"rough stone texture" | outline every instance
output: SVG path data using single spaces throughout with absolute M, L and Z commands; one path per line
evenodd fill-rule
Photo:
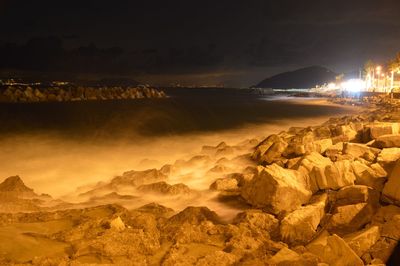
M 385 167 L 390 167 L 391 164 L 393 164 L 393 167 L 396 161 L 400 159 L 400 148 L 384 148 L 380 153 L 377 158 L 377 163 L 378 163 Z
M 189 188 L 189 187 L 182 183 L 171 185 L 163 181 L 161 182 L 154 183 L 143 185 L 137 187 L 137 190 L 143 192 L 160 194 L 165 195 L 175 195 L 190 194 L 194 192 L 194 191 Z
M 233 223 L 239 225 L 248 227 L 250 230 L 258 232 L 265 234 L 265 232 L 274 237 L 276 236 L 279 226 L 279 222 L 273 215 L 265 213 L 260 210 L 246 210 L 246 211 L 238 214 L 233 221 Z
M 358 133 L 350 126 L 352 125 L 340 125 L 335 128 L 335 135 L 341 138 L 335 138 L 339 140 L 340 141 L 336 141 L 333 137 L 333 144 L 335 144 L 338 142 L 346 142 L 353 141 L 357 140 L 358 136 Z
M 373 144 L 374 147 L 381 148 L 387 148 L 400 147 L 400 136 L 399 134 L 393 135 L 395 134 L 392 134 L 388 135 L 384 135 L 377 138 Z
M 224 191 L 234 191 L 238 190 L 238 180 L 232 177 L 228 177 L 226 178 L 222 178 L 218 179 L 211 184 L 210 187 L 211 190 Z
M 361 231 L 350 234 L 343 237 L 343 238 L 347 243 L 360 258 L 365 252 L 366 252 L 378 241 L 380 237 L 380 233 L 379 228 L 378 226 L 374 226 L 369 228 L 368 228 Z
M 340 206 L 335 209 L 334 213 L 329 221 L 327 229 L 329 232 L 336 233 L 342 235 L 350 233 L 358 230 L 371 221 L 373 215 L 375 210 L 371 204 L 367 203 L 360 203 L 356 204 L 343 206 Z
M 390 203 L 400 206 L 400 160 L 398 161 L 397 161 L 395 166 L 388 179 L 387 183 L 386 183 L 382 192 L 382 199 L 387 202 Z
M 315 176 L 316 181 L 319 189 L 331 189 L 336 190 L 341 188 L 345 186 L 353 185 L 356 178 L 354 174 L 351 166 L 351 162 L 347 160 L 342 161 L 338 161 L 326 166 L 323 168 L 315 167 L 313 171 Z
M 341 188 L 336 195 L 336 203 L 335 201 L 336 206 L 350 205 L 360 203 L 368 203 L 375 207 L 378 207 L 380 194 L 379 191 L 367 186 L 361 185 L 354 185 Z
M 333 146 L 332 139 L 328 138 L 330 139 L 323 139 L 314 141 L 314 143 L 315 151 L 322 154 L 323 153 L 332 146 Z
M 356 177 L 355 184 L 369 186 L 379 191 L 382 191 L 385 181 L 386 183 L 387 178 L 387 174 L 385 170 L 378 164 L 372 164 L 370 167 L 359 161 L 354 161 L 352 164 L 352 168 L 354 172 Z
M 307 244 L 307 249 L 314 254 L 320 257 L 322 260 L 324 262 L 331 266 L 363 266 L 364 264 L 362 261 L 343 239 L 335 234 L 331 236 L 327 235 L 322 235 L 316 239 L 308 245 Z
M 282 157 L 282 153 L 284 152 L 288 145 L 284 140 L 280 139 L 280 140 L 273 143 L 264 154 L 260 159 L 261 163 L 271 164 L 272 163 L 276 160 L 280 159 Z
M 325 214 L 325 209 L 328 197 L 326 193 L 321 195 L 315 196 L 310 200 L 311 204 L 307 205 L 296 210 L 288 214 L 281 222 L 280 231 L 283 241 L 287 243 L 294 244 L 303 244 L 307 243 L 315 236 L 317 228 L 321 220 Z
M 382 122 L 378 122 L 365 126 L 366 132 L 367 135 L 369 132 L 369 137 L 372 139 L 376 139 L 381 136 L 391 134 L 399 134 L 399 124 L 397 123 Z
M 321 169 L 325 169 L 328 166 L 333 164 L 330 159 L 325 157 L 320 154 L 316 152 L 312 152 L 311 154 L 304 156 L 299 160 L 297 164 L 293 166 L 293 168 L 303 173 L 307 177 L 307 187 L 314 193 L 319 190 L 317 182 L 317 174 L 324 178 L 325 174 Z
M 242 188 L 242 197 L 250 204 L 256 207 L 264 208 L 270 212 L 276 214 L 287 213 L 299 208 L 302 204 L 307 203 L 311 196 L 311 191 L 307 189 L 307 185 L 305 181 L 305 177 L 301 172 L 293 170 L 285 169 L 275 164 L 273 164 L 264 168 L 262 171 L 247 184 Z
M 353 158 L 361 157 L 369 161 L 374 161 L 377 155 L 379 154 L 380 150 L 375 148 L 372 148 L 364 144 L 352 143 L 344 143 L 343 150 L 343 154 L 351 155 Z

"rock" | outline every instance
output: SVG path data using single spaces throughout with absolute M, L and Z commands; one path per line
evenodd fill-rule
M 368 146 L 363 144 L 353 143 L 344 143 L 343 150 L 343 154 L 347 154 L 350 155 L 355 158 L 361 157 L 369 161 L 374 161 L 377 155 L 379 154 L 380 150 L 375 148 L 372 148 Z
M 314 193 L 319 190 L 317 182 L 317 171 L 320 177 L 320 178 L 324 178 L 325 174 L 323 171 L 327 166 L 332 165 L 331 159 L 325 157 L 320 154 L 316 152 L 313 152 L 308 155 L 304 156 L 297 164 L 293 166 L 293 168 L 303 173 L 307 178 L 307 188 L 311 190 Z
M 337 137 L 332 139 L 333 143 L 334 144 L 336 144 L 338 142 L 348 142 L 357 140 L 358 136 L 358 133 L 349 125 L 340 125 L 335 128 L 335 133 Z M 339 137 L 341 138 L 336 138 Z
M 373 144 L 374 147 L 381 148 L 391 148 L 395 147 L 400 148 L 400 136 L 399 134 L 393 135 L 395 134 L 391 134 L 389 135 L 383 135 L 378 137 Z
M 383 189 L 382 194 L 382 199 L 386 202 L 400 206 L 400 160 L 398 160 L 393 170 L 389 176 L 388 180 Z
M 163 181 L 159 182 L 150 184 L 142 185 L 138 187 L 137 188 L 138 191 L 145 192 L 156 193 L 166 195 L 175 195 L 190 194 L 194 192 L 194 191 L 189 188 L 189 187 L 182 183 L 171 185 Z
M 140 171 L 132 171 L 126 172 L 121 176 L 116 177 L 112 180 L 110 184 L 112 187 L 121 186 L 139 186 L 145 184 L 149 184 L 157 182 L 164 181 L 168 177 L 160 171 L 159 171 L 155 169 L 148 169 L 150 170 Z
M 197 266 L 226 266 L 235 265 L 238 259 L 238 257 L 233 254 L 227 253 L 223 251 L 216 251 L 197 260 L 196 265 Z
M 288 158 L 290 157 L 299 156 L 311 153 L 316 151 L 316 148 L 314 144 L 314 134 L 310 131 L 306 131 L 308 132 L 303 132 L 298 134 L 290 139 L 289 144 L 283 155 Z
M 378 156 L 377 159 L 377 163 L 379 163 L 386 171 L 387 172 L 391 172 L 393 168 L 395 165 L 396 161 L 400 159 L 400 148 L 384 148 Z
M 300 208 L 288 214 L 281 222 L 280 231 L 283 241 L 292 245 L 297 244 L 303 244 L 307 243 L 315 236 L 317 228 L 325 214 L 325 208 L 328 200 L 327 194 L 324 194 L 315 196 L 311 199 L 310 204 Z
M 354 174 L 351 166 L 351 162 L 347 160 L 342 161 L 338 161 L 327 165 L 323 168 L 317 166 L 313 168 L 313 174 L 312 174 L 315 178 L 317 185 L 320 190 L 329 189 L 336 190 L 346 186 L 353 185 L 356 178 Z
M 260 161 L 262 163 L 270 164 L 279 159 L 282 157 L 282 153 L 284 152 L 288 145 L 284 140 L 280 139 L 280 140 L 273 143 L 264 154 L 261 158 Z
M 343 206 L 339 206 L 335 208 L 334 213 L 329 221 L 327 228 L 328 232 L 336 233 L 342 235 L 350 233 L 358 230 L 370 222 L 375 211 L 375 208 L 371 204 L 367 203 L 360 203 L 356 204 Z
M 336 203 L 335 201 L 336 206 L 340 206 L 349 205 L 360 203 L 368 203 L 375 207 L 378 207 L 380 194 L 377 190 L 373 189 L 370 187 L 362 185 L 354 185 L 345 187 L 341 188 L 336 195 Z
M 264 140 L 257 146 L 255 151 L 252 155 L 252 158 L 258 161 L 261 159 L 261 158 L 267 151 L 275 142 L 279 142 L 283 139 L 277 135 L 274 134 L 269 136 Z
M 363 262 L 357 255 L 342 238 L 335 234 L 331 236 L 323 235 L 307 245 L 307 249 L 312 253 L 321 258 L 323 262 L 324 262 L 331 266 L 363 266 L 364 264 Z
M 385 181 L 386 183 L 387 178 L 387 174 L 385 170 L 378 164 L 372 164 L 371 167 L 368 166 L 358 161 L 354 161 L 352 164 L 352 168 L 356 177 L 355 184 L 369 186 L 379 191 L 382 191 Z
M 381 136 L 391 134 L 399 134 L 399 124 L 397 123 L 382 122 L 378 122 L 365 126 L 365 130 L 364 134 L 369 134 L 370 139 L 376 139 Z
M 323 153 L 332 146 L 333 146 L 332 139 L 328 138 L 329 139 L 323 139 L 314 141 L 314 143 L 315 151 L 322 154 Z
M 4 196 L 22 198 L 31 198 L 38 197 L 38 196 L 31 188 L 27 187 L 19 176 L 12 176 L 7 178 L 1 183 L 0 184 L 0 195 Z
M 218 179 L 211 184 L 210 187 L 211 190 L 224 191 L 237 191 L 238 189 L 238 180 L 232 177 L 225 177 L 227 178 L 222 178 Z
M 379 228 L 378 226 L 375 226 L 368 228 L 358 232 L 352 233 L 343 237 L 343 238 L 353 251 L 360 257 L 367 251 L 377 242 L 380 237 L 380 233 Z
M 306 178 L 300 171 L 285 169 L 275 164 L 273 164 L 264 168 L 261 172 L 243 187 L 241 195 L 248 203 L 256 207 L 264 208 L 274 214 L 278 214 L 290 212 L 300 207 L 302 204 L 307 203 L 311 196 L 311 191 L 307 189 Z
M 125 229 L 125 225 L 124 223 L 119 216 L 118 217 L 110 221 L 110 228 L 118 231 L 123 231 Z
M 233 224 L 244 226 L 248 227 L 250 230 L 258 232 L 264 234 L 266 232 L 274 237 L 276 236 L 278 231 L 279 225 L 279 221 L 272 215 L 264 212 L 260 210 L 247 210 L 242 212 L 237 215 L 233 221 Z
M 376 244 L 372 246 L 368 252 L 369 253 L 370 253 L 372 258 L 375 259 L 379 259 L 385 263 L 388 261 L 390 257 L 393 253 L 395 249 L 398 244 L 398 241 L 396 240 L 384 237 L 381 237 L 377 242 Z

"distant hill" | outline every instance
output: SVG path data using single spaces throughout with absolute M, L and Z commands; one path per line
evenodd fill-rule
M 258 84 L 252 87 L 262 88 L 285 89 L 290 89 L 294 88 L 297 89 L 310 88 L 330 82 L 335 81 L 337 74 L 326 68 L 318 66 L 312 66 L 305 68 L 299 69 L 294 71 L 286 72 L 273 76 L 262 81 Z

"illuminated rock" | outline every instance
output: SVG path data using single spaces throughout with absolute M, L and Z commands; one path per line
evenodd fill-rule
M 380 233 L 379 228 L 378 226 L 374 226 L 358 232 L 352 233 L 343 237 L 343 238 L 353 251 L 360 257 L 367 251 L 378 241 L 380 237 Z
M 264 212 L 260 210 L 247 210 L 242 212 L 237 215 L 233 221 L 233 223 L 239 226 L 244 226 L 248 227 L 252 231 L 260 233 L 264 233 L 266 232 L 270 235 L 274 237 L 277 235 L 279 227 L 279 221 L 272 215 Z
M 175 195 L 190 194 L 194 192 L 194 191 L 189 188 L 189 187 L 182 183 L 171 185 L 163 181 L 160 181 L 162 182 L 158 182 L 144 185 L 137 187 L 137 190 L 143 192 L 153 193 L 165 195 Z
M 370 166 L 368 166 L 358 161 L 353 161 L 352 166 L 353 170 L 356 177 L 355 184 L 369 186 L 379 191 L 382 191 L 385 181 L 386 183 L 387 178 L 387 174 L 385 170 L 378 164 L 373 164 Z
M 317 182 L 317 176 L 324 179 L 325 174 L 323 170 L 328 166 L 333 164 L 331 160 L 327 158 L 316 152 L 313 152 L 308 155 L 303 156 L 300 161 L 291 168 L 298 170 L 303 173 L 306 178 L 307 182 L 307 188 L 311 190 L 314 193 L 319 190 Z
M 355 204 L 336 207 L 332 216 L 330 220 L 327 228 L 329 232 L 336 233 L 341 235 L 350 233 L 358 230 L 370 222 L 375 211 L 375 207 L 368 203 L 359 203 Z
M 313 174 L 315 177 L 316 182 L 320 190 L 327 189 L 331 189 L 336 190 L 346 186 L 353 185 L 356 178 L 354 174 L 351 166 L 351 162 L 347 160 L 338 161 L 331 164 L 327 165 L 323 168 L 316 166 L 313 170 Z
M 276 214 L 287 213 L 299 208 L 302 204 L 307 203 L 311 196 L 311 191 L 307 189 L 306 177 L 300 171 L 285 169 L 275 164 L 262 168 L 264 169 L 242 188 L 242 197 L 250 204 L 256 207 L 260 207 L 264 208 L 270 212 Z
M 308 245 L 307 244 L 307 249 L 312 253 L 321 258 L 323 262 L 324 262 L 331 266 L 363 266 L 364 264 L 363 262 L 344 240 L 335 234 L 331 236 L 327 235 L 322 235 Z
M 218 179 L 211 184 L 210 187 L 211 190 L 224 191 L 234 191 L 238 190 L 238 183 L 237 179 L 230 177 L 225 177 L 227 178 L 222 178 Z
M 325 209 L 328 197 L 326 193 L 321 195 L 315 196 L 311 199 L 310 204 L 309 204 L 294 211 L 285 216 L 280 225 L 280 231 L 283 241 L 287 243 L 294 244 L 303 244 L 307 243 L 315 236 L 317 228 L 321 220 L 325 214 Z
M 382 148 L 393 148 L 395 147 L 400 148 L 400 135 L 398 134 L 391 134 L 389 135 L 383 135 L 378 137 L 373 144 L 375 147 Z
M 360 203 L 368 203 L 378 208 L 380 195 L 379 191 L 367 186 L 361 185 L 353 185 L 344 187 L 337 192 L 335 204 L 338 206 L 350 205 Z
M 384 201 L 400 206 L 400 160 L 398 160 L 393 170 L 389 176 L 388 180 L 386 183 L 382 192 L 382 197 Z
M 380 122 L 375 122 L 377 123 L 370 124 L 365 126 L 364 133 L 365 134 L 369 135 L 370 139 L 376 139 L 380 137 L 380 136 L 392 134 L 399 134 L 399 125 L 398 123 Z
M 348 154 L 354 157 L 354 158 L 361 157 L 369 161 L 374 161 L 377 155 L 379 154 L 380 150 L 375 148 L 372 148 L 368 146 L 363 144 L 353 143 L 344 143 L 343 150 L 343 154 Z

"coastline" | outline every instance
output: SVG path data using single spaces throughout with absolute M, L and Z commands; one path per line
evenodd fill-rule
M 7 194 L 8 206 L 1 206 L 3 211 L 13 209 L 28 213 L 23 216 L 11 214 L 1 216 L 0 224 L 13 227 L 15 223 L 27 222 L 38 219 L 37 210 L 47 214 L 38 220 L 42 223 L 64 220 L 72 215 L 79 226 L 68 227 L 45 236 L 59 243 L 73 244 L 75 238 L 70 238 L 70 234 L 88 235 L 87 226 L 100 237 L 85 237 L 75 249 L 72 258 L 46 253 L 36 258 L 33 264 L 39 265 L 45 261 L 60 263 L 89 261 L 93 263 L 98 262 L 129 263 L 145 265 L 192 265 L 197 261 L 212 263 L 204 265 L 246 263 L 276 264 L 283 263 L 307 263 L 311 264 L 338 262 L 343 264 L 360 265 L 387 261 L 397 242 L 388 240 L 388 234 L 393 238 L 400 237 L 400 231 L 392 226 L 400 216 L 399 199 L 394 189 L 400 185 L 392 176 L 400 155 L 400 142 L 396 145 L 399 132 L 397 104 L 385 101 L 377 103 L 371 102 L 358 109 L 356 114 L 330 118 L 321 124 L 314 119 L 316 125 L 305 125 L 304 121 L 290 125 L 285 131 L 268 131 L 268 135 L 258 139 L 250 138 L 231 146 L 225 142 L 202 147 L 201 152 L 156 169 L 128 171 L 106 182 L 80 188 L 76 191 L 74 203 L 52 199 L 45 195 L 29 194 L 35 201 L 28 201 L 25 193 L 32 193 L 18 177 L 10 178 L 7 189 L 11 191 L 17 184 L 19 188 L 15 195 Z M 75 209 L 84 214 L 85 219 L 74 217 Z M 312 104 L 333 104 L 319 99 Z M 353 104 L 352 100 L 340 100 L 341 104 Z M 189 256 L 183 255 L 188 248 L 194 253 Z M 16 257 L 9 257 L 8 261 L 17 262 Z M 96 253 L 90 251 L 89 247 L 96 247 Z M 98 247 L 112 244 L 113 248 Z M 120 252 L 126 248 L 129 242 L 130 250 Z M 91 211 L 99 214 L 90 216 Z M 145 224 L 140 219 L 148 219 Z M 150 220 L 152 225 L 145 226 Z M 300 105 L 303 99 L 297 99 Z

